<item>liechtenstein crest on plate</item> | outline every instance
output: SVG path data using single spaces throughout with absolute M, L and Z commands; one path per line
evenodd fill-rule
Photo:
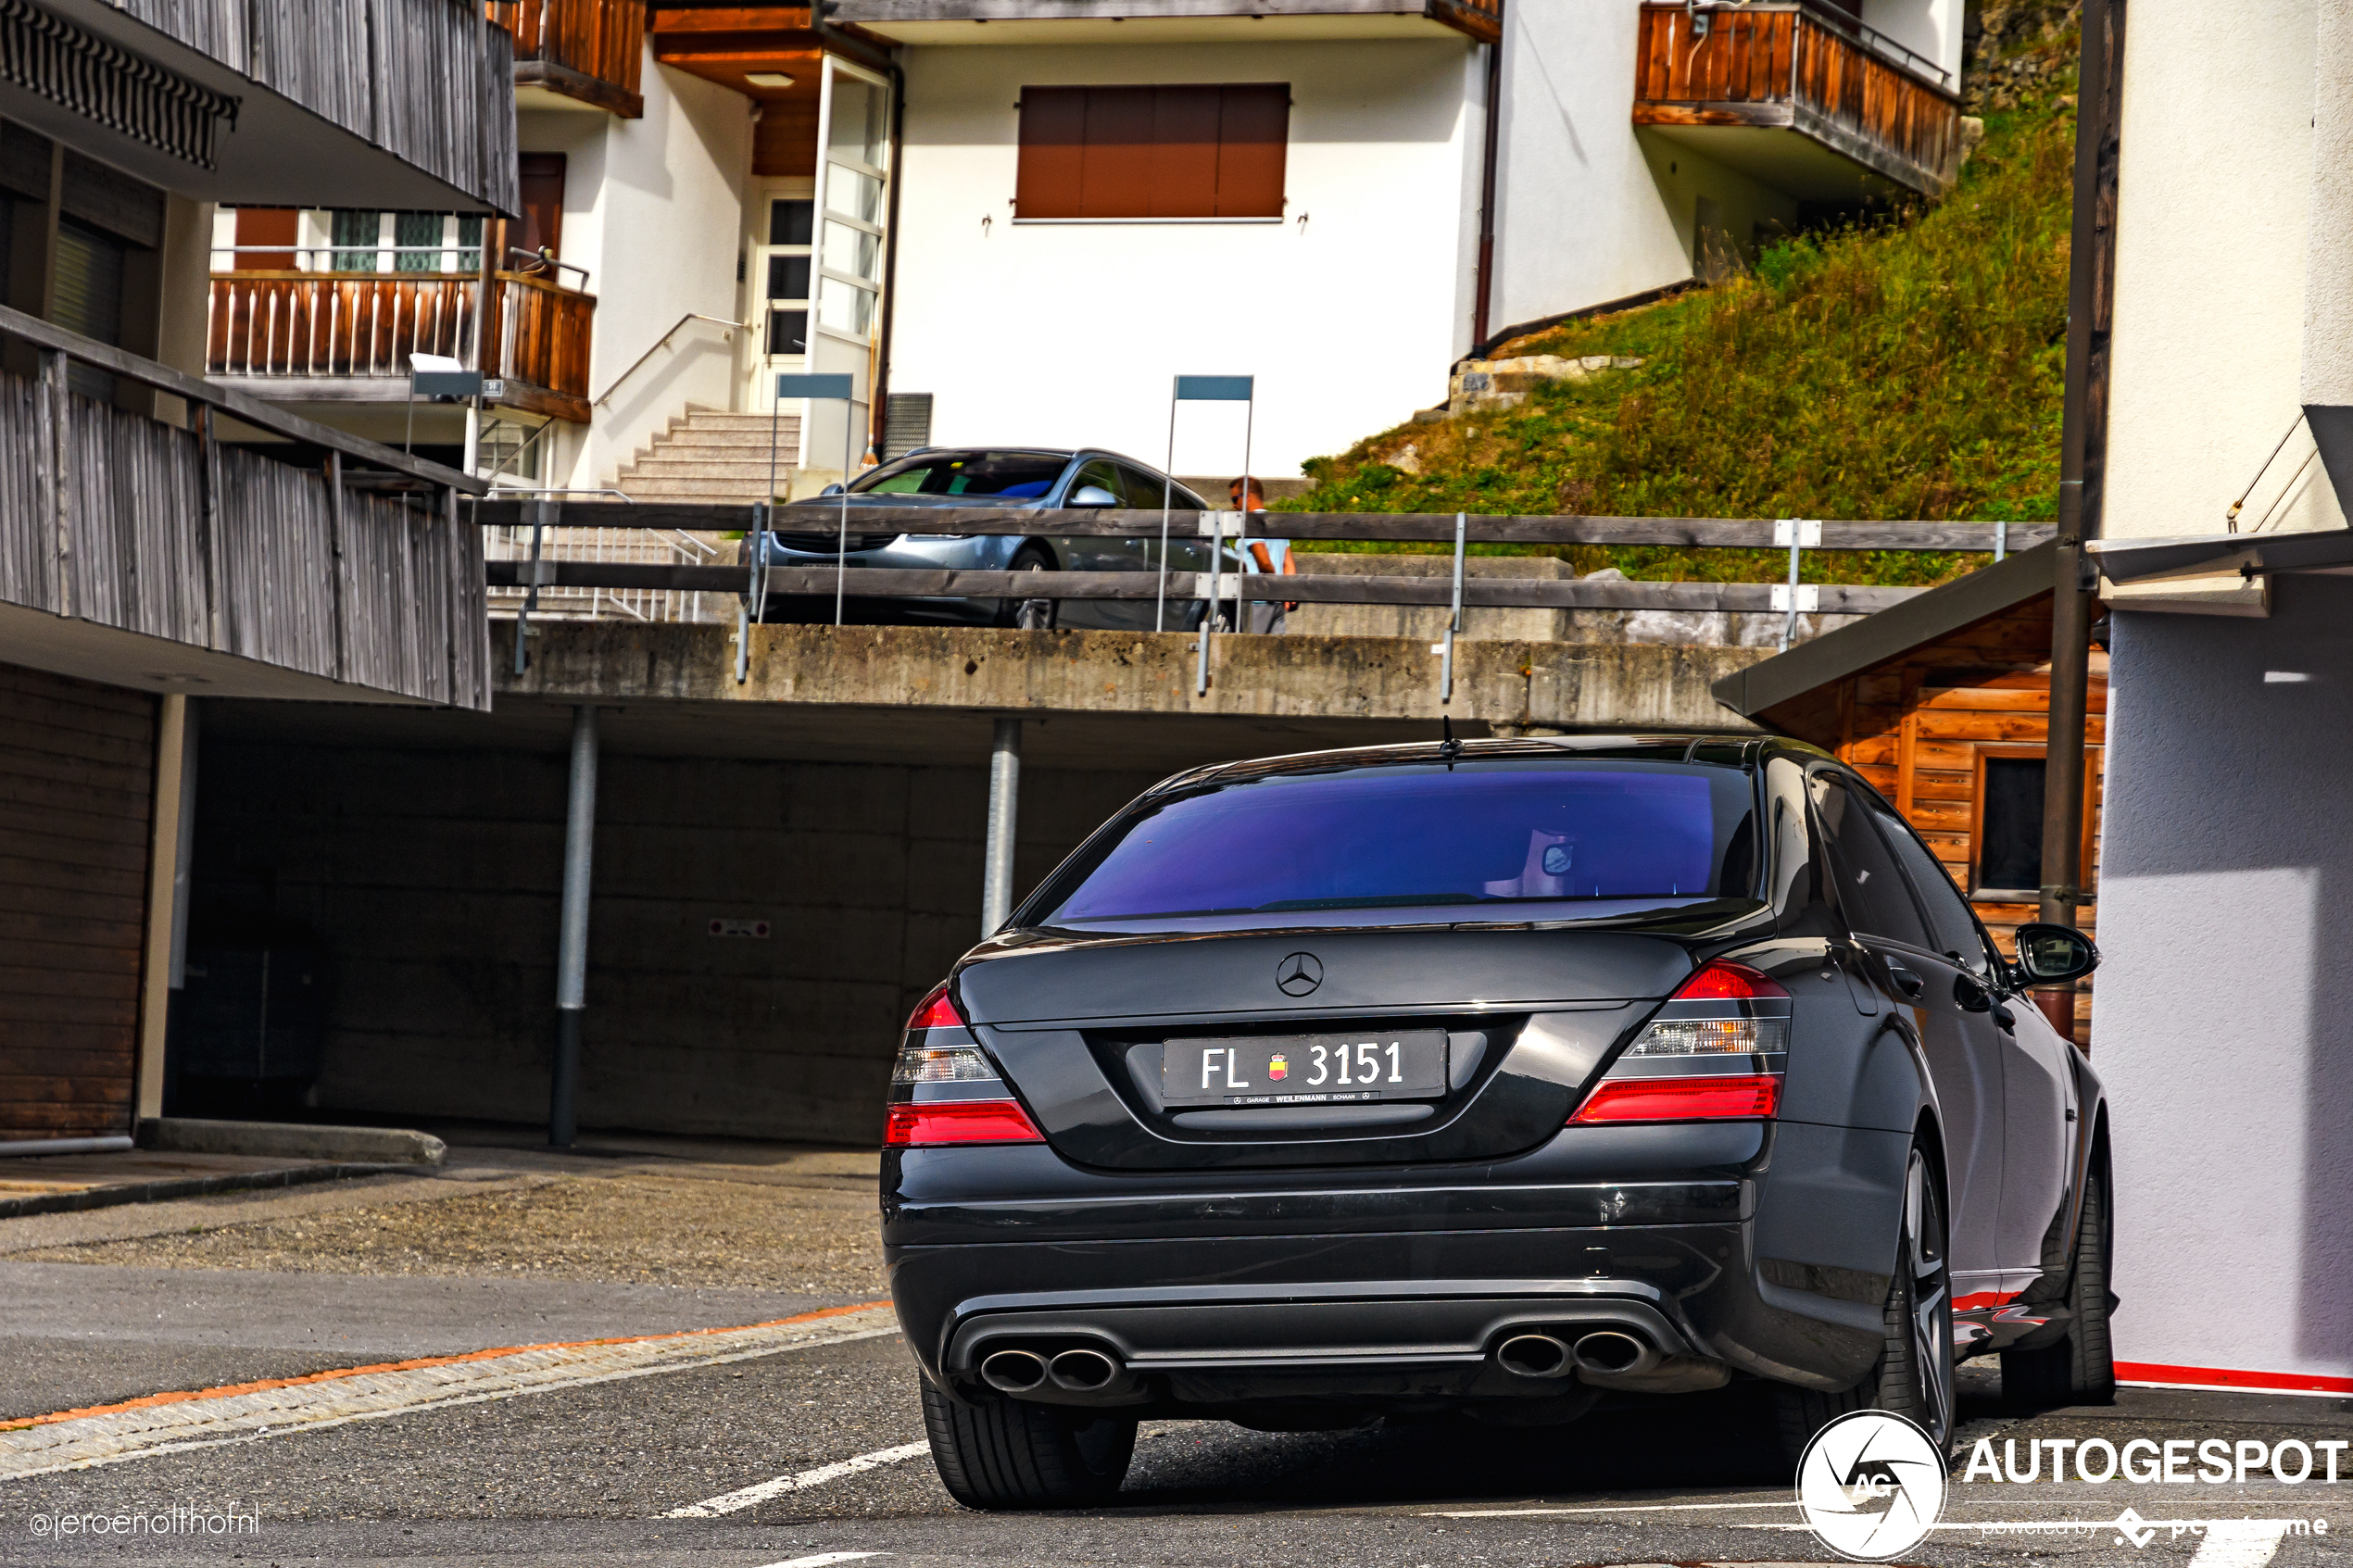
M 1267 1074 L 1270 1080 L 1280 1081 L 1288 1075 L 1288 1058 L 1281 1054 L 1277 1054 L 1270 1059 L 1267 1070 Z

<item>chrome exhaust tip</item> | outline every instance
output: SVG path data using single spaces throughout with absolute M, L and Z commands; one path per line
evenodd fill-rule
M 1119 1374 L 1120 1365 L 1108 1354 L 1093 1348 L 1075 1348 L 1057 1353 L 1046 1366 L 1046 1371 L 1057 1387 L 1076 1393 L 1091 1393 L 1106 1390 Z
M 1601 1375 L 1636 1374 L 1648 1371 L 1659 1363 L 1660 1356 L 1649 1345 L 1630 1335 L 1614 1330 L 1599 1330 L 1582 1336 L 1576 1341 L 1572 1352 L 1575 1367 L 1579 1371 Z
M 1034 1391 L 1045 1383 L 1049 1374 L 1049 1367 L 1044 1358 L 1030 1350 L 1008 1348 L 996 1351 L 984 1359 L 979 1369 L 983 1381 L 999 1391 L 1016 1395 Z
M 1570 1347 L 1560 1339 L 1547 1334 L 1522 1334 L 1504 1340 L 1496 1352 L 1497 1362 L 1515 1375 L 1529 1378 L 1555 1378 L 1567 1375 L 1576 1369 Z

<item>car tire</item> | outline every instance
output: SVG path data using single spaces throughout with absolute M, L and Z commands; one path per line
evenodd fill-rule
M 1793 1469 L 1815 1435 L 1838 1416 L 1871 1408 L 1904 1416 L 1920 1427 L 1939 1449 L 1949 1453 L 1955 1423 L 1952 1297 L 1942 1198 L 1923 1150 L 1916 1145 L 1908 1160 L 1902 1229 L 1894 1277 L 1883 1310 L 1885 1335 L 1880 1357 L 1864 1378 L 1849 1389 L 1831 1393 L 1776 1384 L 1771 1391 L 1775 1437 L 1783 1457 Z
M 2066 1336 L 2046 1347 L 2004 1351 L 2001 1357 L 2004 1399 L 2009 1403 L 2043 1408 L 2069 1405 L 2112 1405 L 2117 1386 L 2110 1335 L 2110 1237 L 2105 1173 L 2095 1171 L 2085 1187 L 2068 1295 L 2071 1323 Z
M 1052 630 L 1058 619 L 1059 601 L 1041 598 L 1003 600 L 999 615 L 999 625 L 1025 630 Z M 1026 545 L 1017 551 L 1008 569 L 1015 572 L 1052 571 L 1055 564 L 1051 555 L 1043 546 Z
M 1076 1507 L 1096 1502 L 1116 1494 L 1131 1461 L 1138 1426 L 1136 1418 L 1111 1413 L 1092 1415 L 1059 1407 L 983 1395 L 963 1404 L 925 1382 L 921 1392 L 926 1432 L 937 1474 L 952 1497 L 966 1507 L 982 1510 Z

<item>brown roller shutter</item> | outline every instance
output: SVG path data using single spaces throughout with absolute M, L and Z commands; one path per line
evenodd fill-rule
M 0 1142 L 123 1135 L 131 1132 L 152 801 L 156 699 L 147 696 L 0 664 Z
M 1290 95 L 1288 83 L 1231 85 L 1198 84 L 1104 87 L 1029 87 L 1023 89 L 1015 215 L 1024 219 L 1139 219 L 1279 218 L 1283 212 Z
M 1222 88 L 1215 215 L 1229 218 L 1282 216 L 1284 206 L 1290 90 L 1287 84 L 1228 85 Z
M 1086 88 L 1027 87 L 1022 93 L 1015 216 L 1042 219 L 1080 217 L 1084 176 L 1088 97 Z
M 1084 176 L 1080 200 L 1081 216 L 1096 219 L 1142 218 L 1152 215 L 1151 199 L 1154 146 L 1154 94 L 1148 90 L 1090 89 L 1088 94 L 1085 132 Z
M 1151 216 L 1168 219 L 1215 215 L 1221 90 L 1214 86 L 1169 86 L 1152 92 L 1154 144 L 1152 151 Z

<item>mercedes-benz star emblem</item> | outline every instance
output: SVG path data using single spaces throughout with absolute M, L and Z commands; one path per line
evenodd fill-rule
M 1798 1469 L 1798 1499 L 1804 1520 L 1822 1543 L 1843 1557 L 1863 1562 L 1881 1562 L 1910 1549 L 1926 1537 L 1942 1515 L 1948 1480 L 1944 1456 L 1918 1425 L 1891 1412 L 1865 1409 L 1841 1417 L 1822 1428 L 1808 1445 Z
M 1316 990 L 1323 980 L 1323 967 L 1314 955 L 1304 952 L 1294 952 L 1285 957 L 1278 964 L 1277 981 L 1279 989 L 1289 996 L 1303 997 Z

